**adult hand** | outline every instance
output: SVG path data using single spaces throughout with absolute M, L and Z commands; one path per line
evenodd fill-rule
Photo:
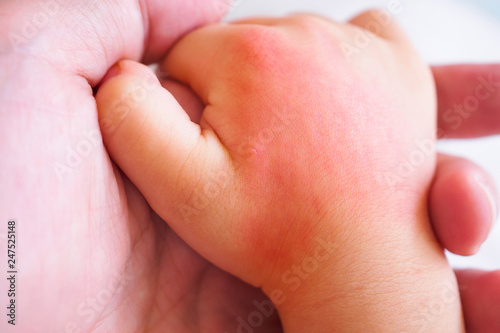
M 475 253 L 486 238 L 497 215 L 498 200 L 493 181 L 473 163 L 462 159 L 448 156 L 441 156 L 430 200 L 431 215 L 436 233 L 445 247 L 456 254 L 469 255 Z M 470 138 L 500 134 L 500 65 L 463 65 L 439 67 L 433 68 L 438 94 L 439 115 L 438 122 L 442 137 L 453 138 Z M 473 270 L 458 270 L 456 272 L 461 291 L 462 303 L 468 332 L 500 332 L 500 271 L 484 272 Z

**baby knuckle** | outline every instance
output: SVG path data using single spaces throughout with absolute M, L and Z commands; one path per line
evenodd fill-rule
M 280 29 L 274 27 L 258 26 L 253 27 L 247 27 L 240 29 L 233 39 L 232 43 L 234 56 L 237 61 L 242 61 L 248 65 L 251 65 L 254 69 L 266 71 L 275 66 L 277 60 L 282 57 L 287 46 L 286 40 L 280 30 Z
M 304 14 L 297 14 L 291 17 L 294 24 L 299 27 L 302 31 L 313 33 L 323 31 L 325 30 L 326 19 L 314 15 Z

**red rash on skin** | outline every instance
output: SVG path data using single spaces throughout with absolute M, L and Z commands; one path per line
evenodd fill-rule
M 246 250 L 262 267 L 266 267 L 267 274 L 278 274 L 274 279 L 281 279 L 281 274 L 294 265 L 300 264 L 304 257 L 310 254 L 317 245 L 317 236 L 323 232 L 323 224 L 336 224 L 330 219 L 332 196 L 338 202 L 343 202 L 341 198 L 354 196 L 361 201 L 368 197 L 377 184 L 369 181 L 369 175 L 362 175 L 346 169 L 344 174 L 334 173 L 339 164 L 344 164 L 347 159 L 353 164 L 359 163 L 363 159 L 375 160 L 375 153 L 346 144 L 349 139 L 335 136 L 334 126 L 346 126 L 350 124 L 355 128 L 357 122 L 369 122 L 372 115 L 365 118 L 344 117 L 339 125 L 339 117 L 335 113 L 335 106 L 322 105 L 315 108 L 316 112 L 286 100 L 275 101 L 269 97 L 269 106 L 265 109 L 252 106 L 251 98 L 242 107 L 252 107 L 254 112 L 242 112 L 234 121 L 242 123 L 235 128 L 242 128 L 248 133 L 243 156 L 235 154 L 236 164 L 243 184 L 247 184 L 246 188 L 242 189 L 249 207 L 247 213 L 251 218 L 243 222 Z M 301 93 L 305 104 L 316 98 L 320 104 L 323 91 Z M 346 177 L 355 182 L 363 182 L 364 197 L 352 191 L 350 184 Z M 259 135 L 268 129 L 274 134 L 266 141 L 259 140 Z M 269 120 L 275 118 L 284 124 L 283 128 L 272 127 Z M 300 217 L 321 216 L 326 220 L 318 221 L 306 221 Z M 275 81 L 281 76 L 290 75 L 290 71 L 281 70 L 272 77 Z M 286 203 L 302 201 L 299 207 L 289 207 Z M 293 91 L 294 97 L 296 102 L 299 91 Z M 358 95 L 362 94 L 363 89 L 358 89 Z M 354 131 L 350 135 L 360 135 Z M 321 181 L 313 182 L 314 178 Z M 275 190 L 269 193 L 270 188 Z
M 279 87 L 280 80 L 287 80 L 288 74 L 300 79 L 300 73 L 278 67 L 273 69 L 273 76 L 261 78 L 261 82 L 272 82 L 268 85 L 254 87 L 252 93 L 263 96 L 268 103 L 264 106 L 253 105 L 253 99 L 249 98 L 241 103 L 240 110 L 231 121 L 237 123 L 235 137 L 243 138 L 243 143 L 230 145 L 241 182 L 246 185 L 242 190 L 249 218 L 241 222 L 246 250 L 267 275 L 274 274 L 273 278 L 279 283 L 282 273 L 297 265 L 316 248 L 318 235 L 325 237 L 325 228 L 329 228 L 331 233 L 340 226 L 349 224 L 351 213 L 356 207 L 338 207 L 343 202 L 364 202 L 372 199 L 375 206 L 386 199 L 380 196 L 380 186 L 368 171 L 391 170 L 395 161 L 391 159 L 380 159 L 379 142 L 373 142 L 370 133 L 376 129 L 376 119 L 383 110 L 381 101 L 373 101 L 374 110 L 364 110 L 360 108 L 347 115 L 335 113 L 337 109 L 357 106 L 356 101 L 369 98 L 367 91 L 373 91 L 378 88 L 358 86 L 349 89 L 351 98 L 339 98 L 337 105 L 325 104 L 323 97 L 334 93 L 326 87 L 312 92 L 300 89 L 307 83 L 296 79 L 297 84 L 289 87 L 289 95 L 294 98 L 275 101 L 273 87 Z M 387 140 L 398 137 L 402 140 L 400 133 L 387 131 Z M 305 221 L 306 216 L 320 216 L 325 218 L 321 221 Z M 319 70 L 317 77 L 321 77 L 323 69 L 313 69 L 310 63 L 303 66 L 309 71 Z M 262 140 L 260 135 L 265 132 L 273 133 L 267 140 Z M 352 136 L 361 141 L 358 145 L 352 145 Z M 290 207 L 288 202 L 301 202 L 300 206 Z M 341 164 L 354 167 L 339 170 Z M 311 107 L 311 100 L 316 100 L 315 106 Z M 385 101 L 382 94 L 374 94 Z M 332 207 L 331 202 L 337 202 L 337 207 Z M 276 127 L 273 123 L 273 119 L 278 119 Z M 350 127 L 353 131 L 347 131 L 344 127 Z M 332 211 L 336 211 L 335 216 L 330 215 Z

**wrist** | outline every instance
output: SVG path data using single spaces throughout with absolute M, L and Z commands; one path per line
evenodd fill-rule
M 383 235 L 374 228 L 369 235 L 362 236 L 353 243 L 360 245 L 347 244 L 348 238 L 342 239 L 338 237 L 318 240 L 319 248 L 324 250 L 298 261 L 294 266 L 282 273 L 273 285 L 265 286 L 264 291 L 273 302 L 280 313 L 286 332 L 362 331 L 367 332 L 407 332 L 435 331 L 444 332 L 463 332 L 463 326 L 459 294 L 454 275 L 443 254 L 433 237 L 432 230 L 425 227 L 420 231 L 408 230 L 391 230 L 399 236 L 382 239 Z M 426 226 L 422 222 L 416 225 Z M 406 225 L 402 220 L 397 222 Z

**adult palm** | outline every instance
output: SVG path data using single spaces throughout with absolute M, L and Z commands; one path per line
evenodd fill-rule
M 252 300 L 260 301 L 265 298 L 259 290 L 247 285 L 210 264 L 184 244 L 153 211 L 135 187 L 110 160 L 101 141 L 93 90 L 113 63 L 123 58 L 150 61 L 159 60 L 176 39 L 197 26 L 219 19 L 225 5 L 202 0 L 178 1 L 97 0 L 93 1 L 29 1 L 7 0 L 0 4 L 0 25 L 3 32 L 0 38 L 0 114 L 2 159 L 0 173 L 0 217 L 5 233 L 8 219 L 17 220 L 17 279 L 15 328 L 2 319 L 0 331 L 31 332 L 223 332 L 237 330 L 239 316 L 246 318 L 252 310 Z M 263 332 L 280 330 L 276 314 L 261 327 Z M 7 290 L 7 279 L 1 278 L 1 290 Z M 2 304 L 7 304 L 6 294 L 2 292 Z

